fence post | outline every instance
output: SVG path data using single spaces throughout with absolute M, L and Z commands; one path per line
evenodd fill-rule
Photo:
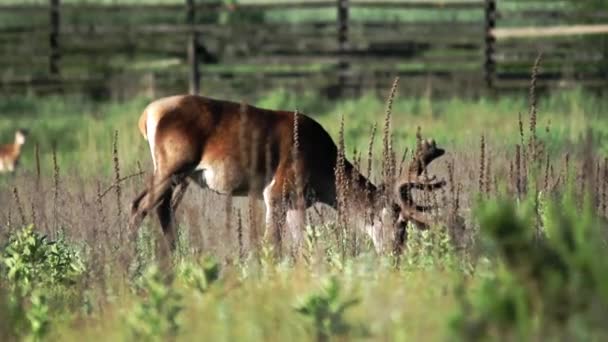
M 494 86 L 494 82 L 496 69 L 496 65 L 494 57 L 495 51 L 495 44 L 496 40 L 492 32 L 496 26 L 496 0 L 485 0 L 485 61 L 484 68 L 486 85 L 491 90 Z
M 186 0 L 186 16 L 187 22 L 191 29 L 189 37 L 187 50 L 188 56 L 188 62 L 190 67 L 189 76 L 189 94 L 199 94 L 200 86 L 200 76 L 198 52 L 198 34 L 194 27 L 195 25 L 195 7 L 194 0 Z
M 349 0 L 337 0 L 338 38 L 339 59 L 338 64 L 339 89 L 339 93 L 343 94 L 346 84 L 347 75 L 349 67 L 349 62 L 345 59 L 348 45 L 348 31 L 349 9 Z
M 49 41 L 50 45 L 49 66 L 49 70 L 51 75 L 59 75 L 59 61 L 60 57 L 59 46 L 60 13 L 60 0 L 50 0 L 50 26 Z

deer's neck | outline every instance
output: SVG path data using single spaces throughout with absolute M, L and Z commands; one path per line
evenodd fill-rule
M 337 183 L 337 192 L 338 196 L 343 195 L 348 205 L 353 205 L 357 209 L 363 209 L 371 207 L 378 203 L 378 200 L 381 195 L 381 191 L 366 177 L 362 174 L 349 162 L 345 160 L 344 174 L 345 184 L 341 185 Z
M 17 143 L 13 143 L 15 144 L 9 145 L 9 153 L 11 157 L 16 158 L 20 155 L 22 146 L 22 144 Z

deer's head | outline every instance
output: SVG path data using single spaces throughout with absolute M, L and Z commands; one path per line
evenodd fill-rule
M 415 204 L 412 194 L 413 190 L 431 191 L 442 188 L 446 183 L 442 180 L 436 180 L 435 176 L 429 177 L 426 172 L 427 167 L 434 161 L 445 154 L 445 150 L 437 146 L 436 141 L 432 140 L 420 140 L 411 162 L 405 174 L 401 176 L 394 184 L 392 196 L 389 200 L 392 204 L 382 210 L 380 220 L 374 221 L 374 225 L 368 226 L 368 233 L 372 238 L 377 249 L 387 247 L 384 242 L 391 240 L 398 246 L 403 244 L 405 237 L 405 228 L 409 222 L 421 229 L 425 229 L 430 225 L 430 221 L 426 216 L 424 212 L 432 209 L 432 207 Z M 388 234 L 382 227 L 387 228 L 391 226 L 395 235 Z M 386 192 L 387 188 L 383 185 L 379 185 L 379 193 Z
M 436 180 L 435 176 L 428 177 L 427 168 L 432 162 L 445 154 L 445 150 L 437 146 L 434 139 L 427 139 L 419 142 L 408 169 L 407 173 L 400 178 L 395 184 L 394 193 L 395 200 L 398 207 L 399 215 L 397 219 L 398 223 L 406 224 L 410 222 L 421 228 L 427 227 L 429 223 L 422 215 L 424 211 L 427 211 L 433 208 L 426 206 L 422 206 L 415 203 L 412 194 L 412 190 L 432 191 L 442 188 L 446 183 L 442 180 Z
M 23 145 L 29 133 L 28 130 L 24 129 L 18 129 L 15 134 L 15 144 L 19 145 Z

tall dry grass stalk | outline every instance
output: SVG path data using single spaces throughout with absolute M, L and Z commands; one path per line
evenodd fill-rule
M 485 137 L 482 133 L 480 141 L 480 152 L 479 173 L 479 193 L 482 194 L 484 193 L 485 167 Z
M 248 215 L 249 237 L 249 245 L 253 253 L 257 253 L 260 243 L 259 224 L 257 216 L 259 212 L 258 204 L 255 198 L 251 195 L 249 195 L 247 203 Z
M 97 210 L 97 214 L 99 225 L 99 226 L 104 227 L 106 227 L 106 218 L 104 209 L 103 204 L 103 198 L 102 193 L 101 182 L 97 180 L 96 184 L 97 184 L 96 190 L 97 188 L 97 194 L 95 204 L 96 202 Z M 96 227 L 93 229 L 97 229 Z
M 535 60 L 532 70 L 531 81 L 529 89 L 529 109 L 530 123 L 529 125 L 530 133 L 528 149 L 530 152 L 530 157 L 532 162 L 537 161 L 537 137 L 536 133 L 537 119 L 537 97 L 536 93 L 537 83 L 540 67 L 542 59 L 542 52 L 540 52 Z
M 293 135 L 293 145 L 292 149 L 293 167 L 296 196 L 296 209 L 304 211 L 305 210 L 304 195 L 303 183 L 302 176 L 302 167 L 299 156 L 300 150 L 299 123 L 299 113 L 297 110 L 294 112 Z
M 12 206 L 8 206 L 7 210 L 6 219 L 9 235 L 12 231 L 13 226 L 12 213 Z
M 224 212 L 225 216 L 225 235 L 226 243 L 230 243 L 231 240 L 232 242 L 232 221 L 233 203 L 233 199 L 232 195 L 228 194 L 230 195 L 225 196 L 225 208 Z
M 51 235 L 55 237 L 59 227 L 59 220 L 58 213 L 59 201 L 59 197 L 60 173 L 57 157 L 56 147 L 53 143 L 52 153 L 53 169 L 53 181 L 54 179 L 53 186 L 54 184 L 53 191 L 53 226 L 51 230 Z
M 408 157 L 409 149 L 406 147 L 404 150 L 400 160 L 398 169 L 397 176 L 398 177 L 402 176 L 407 158 Z
M 597 192 L 596 190 L 596 177 L 594 177 L 595 162 L 594 143 L 593 133 L 589 130 L 588 130 L 585 135 L 583 146 L 582 161 L 581 165 L 580 178 L 581 183 L 579 188 L 581 189 L 583 196 L 587 193 L 594 194 L 591 199 L 594 201 L 594 205 L 597 205 L 597 199 L 595 195 Z
M 602 207 L 601 199 L 601 195 L 602 173 L 602 169 L 601 160 L 602 159 L 599 158 L 595 159 L 596 165 L 596 170 L 594 180 L 594 184 L 593 188 L 590 189 L 594 195 L 596 207 L 596 210 L 601 213 L 601 205 Z
M 340 224 L 344 224 L 344 220 L 346 204 L 347 181 L 345 173 L 345 157 L 344 134 L 344 115 L 341 113 L 338 141 L 338 146 L 336 164 L 334 172 L 335 172 L 336 201 L 338 214 L 338 217 Z
M 361 165 L 362 159 L 361 153 L 357 152 L 356 147 L 353 152 L 353 170 L 348 180 L 348 184 L 347 191 L 349 193 L 348 198 L 352 198 L 358 196 L 367 192 L 367 190 L 359 188 L 359 178 L 362 173 Z M 351 255 L 356 255 L 359 248 L 359 235 L 357 229 L 351 229 L 348 235 L 350 238 L 350 247 Z M 354 209 L 350 208 L 351 212 Z M 360 192 L 364 190 L 363 193 Z M 367 184 L 363 186 L 367 186 Z
M 367 156 L 367 166 L 366 173 L 367 181 L 365 185 L 365 196 L 366 200 L 371 200 L 372 179 L 373 175 L 372 176 L 373 166 L 373 148 L 376 134 L 377 130 L 377 124 L 375 121 L 370 132 L 368 147 Z M 367 207 L 371 209 L 371 203 L 366 203 Z M 372 215 L 366 215 L 366 220 L 367 217 Z M 368 224 L 372 224 L 369 221 Z
M 513 159 L 509 157 L 509 165 L 508 178 L 508 182 L 507 186 L 509 193 L 515 193 L 515 188 L 514 184 L 516 183 L 515 176 L 515 170 L 514 161 Z
M 121 179 L 120 174 L 120 162 L 118 152 L 118 137 L 119 133 L 118 130 L 115 130 L 113 138 L 113 145 L 112 154 L 113 164 L 114 176 L 116 187 L 115 186 L 116 202 L 116 208 L 117 212 L 116 216 L 118 231 L 118 235 L 120 243 L 124 243 L 123 225 L 122 223 L 123 219 L 122 206 L 122 188 L 120 182 Z
M 92 258 L 97 261 L 91 266 L 95 269 L 93 273 L 97 275 L 96 279 L 101 283 L 101 288 L 105 291 L 106 287 L 105 278 L 103 274 L 105 266 L 103 266 L 107 263 L 106 252 L 107 247 L 110 243 L 105 214 L 101 193 L 102 190 L 101 183 L 98 179 L 96 182 L 96 197 L 95 202 L 97 214 L 97 224 L 92 225 Z M 99 235 L 99 228 L 105 233 L 103 238 Z
M 238 257 L 241 263 L 244 259 L 244 255 L 243 232 L 243 227 L 241 210 L 237 208 L 237 233 L 238 253 Z
M 372 178 L 373 156 L 373 149 L 377 128 L 377 124 L 375 121 L 371 129 L 369 137 L 368 149 L 367 158 L 367 165 L 366 176 L 369 182 Z
M 545 167 L 544 170 L 543 190 L 544 191 L 546 192 L 549 191 L 549 179 L 551 166 L 550 155 L 549 153 L 546 153 Z
M 564 157 L 564 162 L 563 177 L 564 183 L 565 185 L 569 184 L 570 180 L 570 154 L 571 153 L 567 152 Z
M 34 224 L 35 227 L 41 228 L 38 223 L 35 200 L 33 198 L 30 203 L 31 207 L 31 219 L 30 223 Z
M 260 133 L 252 131 L 249 127 L 249 116 L 247 115 L 248 103 L 241 102 L 239 110 L 240 118 L 239 136 L 237 143 L 238 145 L 241 168 L 248 171 L 251 179 L 255 171 L 256 157 L 253 155 L 258 153 L 256 149 Z M 249 247 L 255 252 L 259 246 L 259 223 L 257 217 L 259 210 L 254 191 L 256 184 L 250 184 L 251 189 L 248 195 L 247 208 L 247 214 L 249 230 Z M 227 232 L 230 218 L 226 214 L 225 221 L 226 230 Z M 225 208 L 228 209 L 228 202 Z
M 493 190 L 492 187 L 492 162 L 491 153 L 487 156 L 485 168 L 486 169 L 485 174 L 485 191 L 486 195 L 490 196 Z M 487 145 L 486 148 L 487 150 Z
M 13 194 L 14 200 L 18 210 L 19 215 L 21 222 L 21 226 L 25 226 L 27 223 L 27 221 L 24 208 L 17 187 L 13 187 Z
M 383 181 L 390 189 L 393 182 L 393 176 L 390 171 L 395 168 L 391 163 L 393 153 L 391 123 L 392 109 L 395 96 L 399 82 L 399 77 L 395 77 L 388 97 L 386 103 L 384 122 L 383 132 L 382 171 Z
M 41 174 L 40 155 L 40 150 L 39 145 L 37 142 L 34 147 L 35 157 L 36 180 L 36 188 L 38 193 L 40 193 Z
M 520 148 L 519 154 L 520 158 L 520 167 L 519 180 L 521 186 L 524 178 L 527 173 L 527 160 L 528 160 L 527 156 L 528 152 L 526 149 L 526 145 L 524 127 L 522 115 L 522 111 L 518 111 L 518 120 L 519 136 L 520 140 L 519 144 Z
M 607 204 L 608 196 L 607 190 L 608 186 L 608 158 L 604 158 L 603 162 L 603 166 L 601 184 L 601 213 L 604 217 L 608 217 L 608 213 L 606 211 L 608 203 Z
M 522 193 L 522 183 L 521 160 L 522 162 L 521 153 L 521 147 L 518 143 L 518 145 L 516 145 L 515 162 L 515 186 L 517 197 L 517 198 L 521 199 Z
M 450 197 L 450 207 L 452 207 L 453 208 L 455 196 L 456 188 L 454 176 L 454 160 L 450 159 L 447 163 L 448 185 L 448 189 Z
M 520 145 L 525 145 L 525 136 L 523 122 L 522 116 L 522 112 L 520 110 L 518 113 L 518 124 L 520 140 Z
M 299 131 L 300 123 L 300 114 L 297 108 L 294 112 L 293 133 L 293 141 L 292 152 L 293 168 L 295 191 L 295 209 L 297 217 L 302 217 L 305 225 L 306 217 L 305 213 L 306 209 L 305 188 L 304 190 L 303 169 L 304 165 L 301 164 L 299 155 L 300 151 L 300 135 Z M 300 246 L 294 246 L 296 253 L 299 253 Z

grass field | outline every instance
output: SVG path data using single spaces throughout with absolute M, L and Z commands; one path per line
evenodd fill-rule
M 91 175 L 112 173 L 112 165 L 106 162 L 111 159 L 112 146 L 115 130 L 119 135 L 119 157 L 128 170 L 132 170 L 137 161 L 147 164 L 150 159 L 147 144 L 140 135 L 136 124 L 139 116 L 150 99 L 138 98 L 122 103 L 96 102 L 77 97 L 49 97 L 45 98 L 25 97 L 5 98 L 0 105 L 0 136 L 4 142 L 10 142 L 15 129 L 21 127 L 31 129 L 31 135 L 23 156 L 23 171 L 34 170 L 34 145 L 39 144 L 42 167 L 51 167 L 51 151 L 55 145 L 62 169 L 71 170 L 78 166 L 78 173 L 84 172 Z M 394 107 L 392 123 L 395 143 L 399 151 L 414 145 L 417 126 L 422 128 L 423 135 L 433 137 L 452 152 L 469 150 L 476 151 L 482 134 L 488 135 L 488 143 L 497 147 L 516 143 L 519 139 L 518 113 L 527 114 L 527 94 L 507 95 L 493 99 L 479 98 L 474 100 L 418 98 L 397 98 Z M 384 101 L 371 94 L 354 100 L 339 101 L 335 103 L 318 98 L 311 93 L 294 95 L 286 91 L 276 90 L 259 99 L 254 105 L 266 108 L 298 109 L 318 120 L 335 139 L 338 135 L 340 114 L 345 115 L 345 137 L 348 154 L 354 150 L 366 152 L 371 128 L 375 124 L 381 127 L 385 109 Z M 581 141 L 586 132 L 590 130 L 598 140 L 597 149 L 603 153 L 608 152 L 608 147 L 602 139 L 608 133 L 608 129 L 602 116 L 608 109 L 608 102 L 601 97 L 587 94 L 580 90 L 572 90 L 541 97 L 539 107 L 542 111 L 538 118 L 538 135 L 555 151 Z M 100 168 L 79 168 L 83 165 L 100 165 Z M 502 128 L 496 132 L 495 127 Z
M 579 90 L 538 95 L 538 115 L 529 116 L 528 94 L 475 99 L 396 98 L 392 110 L 393 143 L 397 154 L 415 145 L 418 125 L 424 137 L 432 137 L 449 152 L 429 171 L 448 181 L 448 187 L 435 198 L 420 197 L 440 205 L 431 215 L 438 224 L 426 232 L 410 229 L 404 254 L 376 253 L 354 218 L 343 227 L 332 210 L 321 206 L 307 211 L 309 223 L 301 256 L 297 257 L 285 246 L 275 246 L 263 240 L 262 202 L 245 198 L 228 198 L 191 188 L 177 214 L 180 225 L 179 247 L 170 270 L 166 265 L 157 224 L 151 219 L 133 236 L 126 229 L 129 201 L 146 182 L 144 177 L 133 177 L 112 188 L 114 180 L 151 167 L 149 152 L 136 127 L 137 118 L 149 99 L 139 98 L 123 103 L 94 102 L 80 97 L 17 97 L 0 100 L 0 138 L 9 142 L 15 129 L 22 126 L 31 130 L 18 174 L 0 178 L 0 272 L 0 340 L 108 340 L 125 339 L 162 340 L 416 340 L 601 340 L 606 337 L 605 319 L 608 307 L 605 218 L 607 211 L 608 165 L 606 161 L 606 98 Z M 375 181 L 380 181 L 382 128 L 385 115 L 385 100 L 370 96 L 333 103 L 308 94 L 293 95 L 277 89 L 255 103 L 266 108 L 298 109 L 318 119 L 337 140 L 341 113 L 345 118 L 346 151 L 350 159 L 355 148 L 366 162 L 371 125 L 379 125 L 373 154 Z M 40 175 L 37 170 L 35 145 L 39 151 Z

